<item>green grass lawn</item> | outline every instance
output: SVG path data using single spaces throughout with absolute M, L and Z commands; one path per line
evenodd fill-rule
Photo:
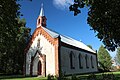
M 13 75 L 13 76 L 0 76 L 0 80 L 47 80 L 47 77 L 25 77 L 21 75 Z M 106 73 L 96 73 L 95 76 L 97 79 L 96 80 L 104 80 L 102 79 L 102 74 L 111 74 L 111 73 L 114 74 L 115 79 L 114 80 L 120 80 L 120 72 L 106 72 Z M 91 80 L 88 78 L 89 77 L 89 74 L 85 74 L 85 75 L 77 75 L 78 78 L 81 80 Z M 71 76 L 69 76 L 68 78 L 71 78 Z M 92 80 L 92 79 L 91 79 Z M 108 80 L 108 79 L 107 80 Z
M 113 73 L 117 79 L 118 80 L 120 80 L 120 72 L 113 72 Z
M 24 77 L 21 75 L 15 75 L 11 76 L 0 76 L 0 80 L 46 80 L 48 78 L 44 77 Z
M 85 79 L 89 80 L 88 76 L 89 78 L 89 76 L 94 78 L 95 76 L 96 78 L 96 80 L 105 80 L 103 79 L 103 75 L 106 77 L 111 78 L 109 77 L 114 76 L 114 79 L 110 79 L 111 80 L 120 80 L 120 72 L 106 72 L 102 73 L 97 73 L 94 75 L 90 76 L 90 74 L 82 75 L 80 75 L 76 76 L 80 78 L 80 80 L 82 79 L 83 80 L 87 80 Z M 109 79 L 105 79 L 108 80 L 109 80 Z M 91 78 L 90 80 L 92 80 Z M 112 76 L 112 74 L 113 74 L 113 75 Z
M 1 80 L 46 80 L 46 78 L 42 78 L 34 77 L 30 77 L 28 78 L 16 78 L 4 79 L 0 79 Z

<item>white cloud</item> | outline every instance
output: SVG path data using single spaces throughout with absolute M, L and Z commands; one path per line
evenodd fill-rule
M 54 3 L 55 7 L 62 9 L 68 8 L 70 5 L 71 4 L 73 4 L 73 0 L 53 0 L 53 5 Z

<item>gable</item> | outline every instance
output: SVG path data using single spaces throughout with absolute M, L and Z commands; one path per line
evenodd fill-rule
M 25 48 L 26 58 L 28 58 L 28 54 L 32 57 L 34 57 L 39 54 L 35 52 L 40 49 L 42 46 L 41 54 L 45 54 L 46 56 L 46 65 L 49 65 L 49 66 L 46 66 L 47 69 L 46 70 L 48 73 L 50 70 L 51 73 L 58 74 L 59 72 L 59 66 L 58 59 L 59 61 L 58 56 L 59 52 L 58 49 L 59 41 L 59 37 L 53 38 L 54 37 L 47 33 L 43 28 L 44 27 L 38 27 L 34 32 L 26 49 Z M 40 38 L 40 47 L 37 46 L 37 40 L 38 42 Z M 51 62 L 52 65 L 50 65 L 49 64 L 48 62 Z M 53 69 L 50 69 L 51 68 Z
M 58 44 L 58 38 L 56 37 L 53 38 L 53 36 L 49 34 L 49 33 L 45 31 L 43 27 L 40 27 L 36 28 L 36 29 L 33 34 L 30 40 L 28 45 L 25 50 L 25 53 L 27 53 L 27 52 L 32 44 L 33 44 L 33 42 L 35 39 L 39 34 L 44 36 L 50 43 L 54 45 L 57 44 Z

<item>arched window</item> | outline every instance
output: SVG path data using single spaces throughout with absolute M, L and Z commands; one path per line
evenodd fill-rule
M 40 39 L 38 39 L 37 43 L 37 47 L 40 48 Z
M 91 58 L 91 67 L 94 68 L 93 59 L 92 55 Z
M 86 64 L 86 68 L 89 68 L 88 63 L 88 55 L 86 53 L 85 58 Z
M 75 57 L 73 52 L 71 50 L 70 55 L 70 65 L 71 69 L 75 69 L 74 61 L 74 57 Z
M 79 68 L 83 68 L 82 63 L 82 55 L 80 53 L 78 57 L 79 59 Z

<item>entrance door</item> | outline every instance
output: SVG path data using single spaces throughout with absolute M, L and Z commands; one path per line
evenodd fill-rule
M 38 63 L 38 75 L 41 75 L 42 71 L 42 65 L 40 60 Z

